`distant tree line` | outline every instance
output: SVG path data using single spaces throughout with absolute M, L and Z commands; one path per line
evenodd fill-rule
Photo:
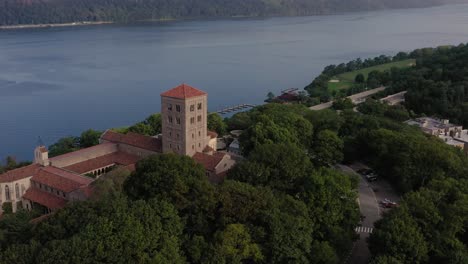
M 64 23 L 86 21 L 104 21 L 125 22 L 147 20 L 218 17 L 249 16 L 294 15 L 318 15 L 350 11 L 357 11 L 390 8 L 424 7 L 452 2 L 457 0 L 374 0 L 346 0 L 322 1 L 316 0 L 308 1 L 300 0 L 286 1 L 264 0 L 236 0 L 232 1 L 224 0 L 174 0 L 170 1 L 158 0 L 133 1 L 129 0 L 50 0 L 46 1 L 36 0 L 27 1 L 19 0 L 0 0 L 0 25 L 37 24 Z

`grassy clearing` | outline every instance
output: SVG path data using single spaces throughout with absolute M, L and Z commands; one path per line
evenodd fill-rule
M 354 82 L 355 76 L 361 73 L 367 78 L 369 73 L 375 70 L 380 71 L 384 71 L 389 70 L 394 67 L 399 68 L 406 68 L 411 66 L 415 64 L 415 59 L 409 59 L 407 60 L 399 61 L 375 66 L 358 70 L 337 75 L 331 78 L 333 80 L 338 80 L 341 82 L 335 83 L 329 82 L 328 87 L 330 91 L 344 89 L 349 88 Z
M 340 82 L 336 83 L 329 82 L 328 85 L 328 89 L 331 91 L 335 90 L 346 89 L 350 87 L 353 83 L 354 82 L 344 81 L 340 80 Z

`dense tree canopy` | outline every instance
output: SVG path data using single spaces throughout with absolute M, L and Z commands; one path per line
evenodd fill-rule
M 161 132 L 162 127 L 161 122 L 161 115 L 159 114 L 152 114 L 143 121 L 135 124 L 131 126 L 125 131 L 122 131 L 126 133 L 128 131 L 144 135 L 150 136 L 154 136 L 160 134 Z
M 93 146 L 99 144 L 99 139 L 102 133 L 102 132 L 90 129 L 85 131 L 81 134 L 79 141 L 79 144 L 80 148 L 85 148 Z
M 208 116 L 207 122 L 207 126 L 209 130 L 217 132 L 221 136 L 227 133 L 227 126 L 219 114 L 215 113 L 210 113 Z
M 49 157 L 53 157 L 78 150 L 80 147 L 80 139 L 77 137 L 72 136 L 68 136 L 60 139 L 55 143 L 49 146 L 48 150 L 49 152 Z
M 2 263 L 156 263 L 186 263 L 179 246 L 180 242 L 179 238 L 182 230 L 182 222 L 173 206 L 169 203 L 152 200 L 146 202 L 142 201 L 130 202 L 124 197 L 116 196 L 111 199 L 90 203 L 79 203 L 62 210 L 52 217 L 30 230 L 22 230 L 21 237 L 7 237 L 8 240 L 2 240 L 3 243 L 8 242 L 2 249 L 0 259 Z

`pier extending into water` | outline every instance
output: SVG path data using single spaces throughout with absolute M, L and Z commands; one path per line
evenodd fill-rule
M 227 114 L 233 112 L 235 112 L 246 109 L 255 107 L 257 105 L 249 104 L 241 104 L 233 106 L 223 108 L 223 109 L 217 111 L 215 112 L 222 115 Z

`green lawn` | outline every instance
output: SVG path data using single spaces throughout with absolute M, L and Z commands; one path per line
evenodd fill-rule
M 333 80 L 337 80 L 341 81 L 337 83 L 329 82 L 328 87 L 330 91 L 349 88 L 354 82 L 355 76 L 361 72 L 367 79 L 368 74 L 374 70 L 381 71 L 389 70 L 394 67 L 399 68 L 406 68 L 411 66 L 415 64 L 415 59 L 409 59 L 407 60 L 399 61 L 375 66 L 341 74 L 338 75 L 331 78 Z

